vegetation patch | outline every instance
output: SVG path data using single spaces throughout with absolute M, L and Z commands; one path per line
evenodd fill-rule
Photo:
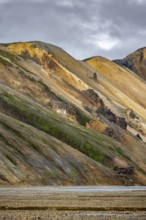
M 10 60 L 12 63 L 17 64 L 17 61 L 20 59 L 15 55 L 13 54 L 3 50 L 0 50 L 0 55 Z
M 69 123 L 62 118 L 60 118 L 55 114 L 49 115 L 39 109 L 35 108 L 35 109 L 30 106 L 23 101 L 20 101 L 15 99 L 9 94 L 4 93 L 0 98 L 0 101 L 2 105 L 4 105 L 7 112 L 7 114 L 12 115 L 16 118 L 25 122 L 53 136 L 66 143 L 82 152 L 97 161 L 102 162 L 104 161 L 104 157 L 105 151 L 100 142 L 98 139 L 98 135 L 91 135 L 91 131 L 79 126 L 73 126 L 75 125 Z M 91 140 L 90 142 L 90 138 L 91 136 Z
M 12 64 L 4 58 L 0 56 L 0 64 L 4 65 L 5 66 L 12 66 Z
M 4 153 L 4 155 L 10 162 L 16 166 L 17 164 L 17 162 L 13 156 L 7 153 Z
M 2 141 L 7 145 L 9 145 L 9 143 L 7 139 L 0 133 L 0 140 Z

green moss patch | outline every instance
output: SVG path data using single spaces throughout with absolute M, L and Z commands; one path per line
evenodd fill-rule
M 17 64 L 17 61 L 20 59 L 15 55 L 13 54 L 3 50 L 0 50 L 0 55 L 8 59 L 13 63 Z
M 106 137 L 102 136 L 103 144 L 101 141 L 100 135 L 96 135 L 96 133 L 93 134 L 93 132 L 81 126 L 70 123 L 56 114 L 50 111 L 46 111 L 42 110 L 36 106 L 36 108 L 34 108 L 34 106 L 27 103 L 21 100 L 19 100 L 7 93 L 6 93 L 0 96 L 0 102 L 3 106 L 8 115 L 10 115 L 18 119 L 39 129 L 51 135 L 68 144 L 74 148 L 77 149 L 95 160 L 99 162 L 103 162 L 106 154 L 106 151 L 103 146 L 104 146 L 104 142 L 106 142 Z

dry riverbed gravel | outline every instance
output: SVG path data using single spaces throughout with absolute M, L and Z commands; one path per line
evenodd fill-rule
M 64 190 L 49 188 L 41 188 L 41 190 L 36 188 L 32 190 L 22 189 L 0 188 L 0 220 L 146 220 L 146 190 L 140 191 L 135 190 L 133 191 L 114 191 L 86 190 L 82 191 L 78 190 Z

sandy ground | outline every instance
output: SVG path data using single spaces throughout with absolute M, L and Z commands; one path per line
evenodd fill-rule
M 81 191 L 79 187 L 77 190 L 69 189 L 65 190 L 65 188 L 61 189 L 57 188 L 47 188 L 42 188 L 4 188 L 0 188 L 0 220 L 85 220 L 93 220 L 97 219 L 104 220 L 146 220 L 146 190 L 129 190 L 124 189 L 120 190 L 116 189 L 110 190 L 103 189 L 93 190 L 89 190 L 93 188 L 89 188 Z

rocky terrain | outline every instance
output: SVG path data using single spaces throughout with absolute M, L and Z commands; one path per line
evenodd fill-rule
M 138 55 L 146 50 L 144 48 L 125 58 L 127 61 L 111 61 L 102 57 L 94 57 L 81 61 L 75 59 L 59 47 L 41 42 L 26 42 L 24 43 L 0 44 L 0 185 L 10 186 L 53 185 L 146 185 L 146 179 L 146 101 L 145 97 L 146 91 L 146 85 L 144 74 L 146 70 L 145 64 L 145 55 L 140 59 Z M 133 63 L 132 67 L 122 64 L 129 61 Z

